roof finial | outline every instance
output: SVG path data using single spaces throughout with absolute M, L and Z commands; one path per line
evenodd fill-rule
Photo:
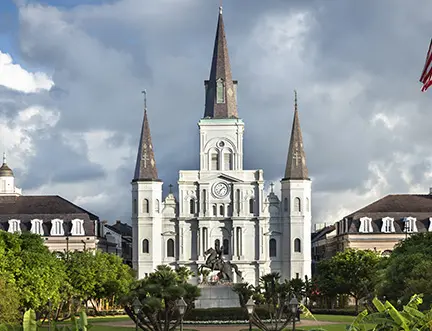
M 171 183 L 169 186 L 169 193 L 172 194 L 173 193 L 172 190 L 173 186 Z
M 142 92 L 144 96 L 144 109 L 146 112 L 147 108 L 147 95 L 146 90 L 145 88 Z
M 294 91 L 295 101 L 294 99 L 295 105 L 294 104 L 295 107 L 295 111 L 299 110 L 298 109 L 297 98 L 297 92 L 295 89 Z
M 223 3 L 222 5 L 223 1 L 224 0 L 220 0 L 219 13 L 220 14 L 222 15 L 223 9 L 223 5 L 222 7 Z
M 270 184 L 271 188 L 271 193 L 274 193 L 274 183 L 273 182 Z
M 6 164 L 6 152 L 3 152 L 3 164 Z

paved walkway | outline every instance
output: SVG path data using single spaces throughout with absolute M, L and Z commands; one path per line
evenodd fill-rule
M 193 329 L 199 331 L 216 331 L 220 330 L 229 331 L 238 331 L 243 330 L 248 328 L 248 324 L 232 325 L 211 325 L 207 326 L 203 325 L 189 325 L 185 324 L 184 327 L 186 329 Z M 344 322 L 337 322 L 321 321 L 317 322 L 313 320 L 302 320 L 299 324 L 297 321 L 296 325 L 300 327 L 305 326 L 320 326 L 332 324 L 348 324 Z M 131 328 L 135 326 L 132 321 L 113 321 L 109 322 L 95 322 L 91 324 L 98 325 L 114 326 L 123 327 L 131 327 Z

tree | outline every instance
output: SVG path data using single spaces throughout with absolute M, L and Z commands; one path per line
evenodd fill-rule
M 358 307 L 359 299 L 370 295 L 377 281 L 380 258 L 378 254 L 370 250 L 364 250 L 349 249 L 338 253 L 330 259 L 319 262 L 317 268 L 317 281 L 319 290 L 331 296 L 339 294 L 346 294 L 352 296 L 355 301 L 356 312 L 358 312 Z
M 305 296 L 305 283 L 300 279 L 284 280 L 282 283 L 280 273 L 275 272 L 261 276 L 259 285 L 255 287 L 249 283 L 235 284 L 232 289 L 239 295 L 240 305 L 245 309 L 247 301 L 252 298 L 255 304 L 266 306 L 270 317 L 270 323 L 263 323 L 255 310 L 251 318 L 251 322 L 262 330 L 273 330 L 277 331 L 284 330 L 288 325 L 292 319 L 292 314 L 291 309 L 288 304 L 292 297 L 295 295 L 300 302 Z
M 423 307 L 429 307 L 432 302 L 432 288 L 430 285 L 430 280 L 432 273 L 432 233 L 426 232 L 412 235 L 397 245 L 389 257 L 385 259 L 384 270 L 380 275 L 380 281 L 377 287 L 377 290 L 380 296 L 385 296 L 391 301 L 395 303 L 399 300 L 407 303 L 411 296 L 417 293 L 423 293 Z
M 28 232 L 20 234 L 16 233 L 12 234 L 4 231 L 0 231 L 0 274 L 7 283 L 15 287 L 18 292 L 20 300 L 20 307 L 25 308 L 42 309 L 47 303 L 49 299 L 54 300 L 58 300 L 60 295 L 59 290 L 64 282 L 65 276 L 63 265 L 48 249 L 40 236 Z
M 186 312 L 193 308 L 194 301 L 199 297 L 200 291 L 197 286 L 189 284 L 185 278 L 185 270 L 181 268 L 177 271 L 172 270 L 169 266 L 158 266 L 156 270 L 147 277 L 134 283 L 130 292 L 123 300 L 125 311 L 136 324 L 143 330 L 175 330 L 180 321 L 176 302 L 182 297 L 188 306 Z M 141 310 L 139 314 L 135 314 L 132 304 L 136 298 L 141 302 L 142 306 Z

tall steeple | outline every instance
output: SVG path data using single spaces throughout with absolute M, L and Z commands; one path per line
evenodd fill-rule
M 141 133 L 139 146 L 137 156 L 134 178 L 133 181 L 159 181 L 158 176 L 152 142 L 149 123 L 147 113 L 147 108 L 146 91 L 141 92 L 144 94 L 144 116 Z
M 222 11 L 222 7 L 220 7 L 213 53 L 210 75 L 209 80 L 205 81 L 206 91 L 205 109 L 204 118 L 213 118 L 217 119 L 224 118 L 238 118 L 235 86 L 237 82 L 233 81 L 232 77 L 225 32 Z
M 291 136 L 287 160 L 284 180 L 289 179 L 308 179 L 308 170 L 306 164 L 306 159 L 303 144 L 302 134 L 300 126 L 297 101 L 297 93 L 298 92 L 294 91 L 295 95 L 294 116 L 292 127 Z

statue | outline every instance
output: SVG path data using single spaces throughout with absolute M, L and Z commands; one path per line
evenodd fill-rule
M 237 265 L 232 263 L 228 261 L 224 261 L 222 257 L 223 247 L 216 247 L 216 249 L 212 248 L 207 249 L 204 254 L 207 258 L 205 264 L 201 265 L 198 269 L 200 272 L 204 268 L 210 269 L 211 271 L 215 271 L 215 270 L 219 271 L 218 276 L 221 281 L 233 282 L 233 274 L 232 270 L 234 269 L 235 272 L 240 278 L 242 282 L 243 280 L 242 274 Z

